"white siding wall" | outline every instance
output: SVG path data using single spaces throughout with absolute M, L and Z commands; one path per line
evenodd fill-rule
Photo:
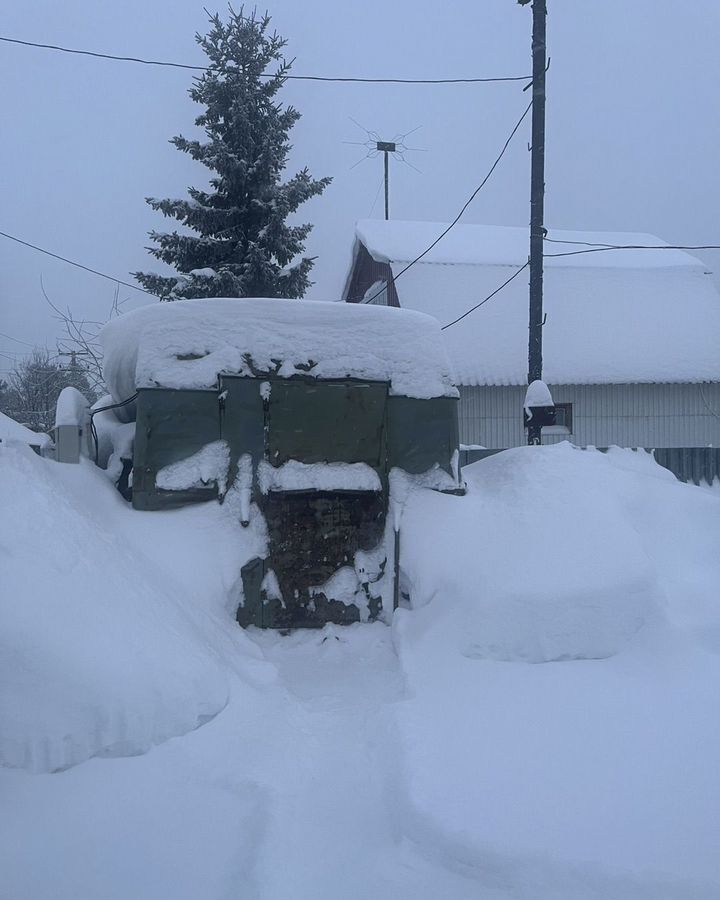
M 578 445 L 642 447 L 651 448 L 720 446 L 720 383 L 706 384 L 652 384 L 562 385 L 550 386 L 554 401 L 558 403 L 572 403 L 573 429 L 570 435 L 544 434 L 543 444 L 569 440 Z M 465 444 L 479 444 L 489 448 L 506 448 L 527 443 L 521 415 L 525 386 L 460 386 L 460 441 Z

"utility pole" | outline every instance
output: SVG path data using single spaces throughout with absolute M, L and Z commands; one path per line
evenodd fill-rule
M 396 152 L 396 142 L 376 141 L 376 148 L 378 152 L 383 152 L 384 156 L 384 181 L 385 203 L 385 220 L 389 220 L 389 152 Z
M 532 30 L 532 101 L 530 232 L 528 384 L 542 379 L 543 278 L 544 206 L 545 121 L 546 82 L 546 28 L 547 0 L 532 0 L 533 25 Z M 528 445 L 537 445 L 541 443 L 542 424 L 531 419 L 528 425 Z M 527 5 L 531 0 L 517 0 L 522 5 Z

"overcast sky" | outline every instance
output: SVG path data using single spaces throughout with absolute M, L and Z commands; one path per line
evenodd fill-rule
M 546 224 L 562 228 L 650 232 L 677 243 L 720 243 L 719 150 L 720 4 L 711 0 L 549 0 Z M 189 184 L 203 184 L 207 171 L 167 143 L 172 134 L 191 133 L 199 108 L 186 96 L 192 73 L 0 44 L 3 111 L 1 230 L 128 281 L 131 270 L 159 268 L 145 250 L 147 232 L 168 222 L 144 204 L 144 196 L 182 196 Z M 407 154 L 420 173 L 398 163 L 391 166 L 391 218 L 450 221 L 484 175 L 529 99 L 519 83 L 460 86 L 387 86 L 296 82 L 287 84 L 282 95 L 304 114 L 293 133 L 292 170 L 307 165 L 316 177 L 333 175 L 332 187 L 303 207 L 306 220 L 316 223 L 307 250 L 318 257 L 310 298 L 338 298 L 349 262 L 355 219 L 382 215 L 381 159 L 366 160 L 353 168 L 364 149 L 343 142 L 365 139 L 351 117 L 388 139 L 422 125 L 407 142 L 426 151 Z M 407 1 L 274 0 L 268 9 L 279 32 L 288 38 L 295 74 L 413 77 L 466 77 L 529 73 L 531 10 L 511 0 L 447 0 L 443 3 Z M 3 6 L 0 35 L 118 54 L 203 64 L 193 35 L 206 27 L 205 0 L 27 0 Z M 112 301 L 113 284 L 0 238 L 0 330 L 18 340 L 0 336 L 0 370 L 35 342 L 55 348 L 59 328 L 41 294 L 40 277 L 53 301 L 89 318 L 103 319 Z M 529 117 L 488 185 L 465 214 L 464 222 L 526 225 L 529 216 Z M 129 306 L 146 302 L 148 297 L 123 287 Z M 709 266 L 720 269 L 720 256 L 705 254 Z

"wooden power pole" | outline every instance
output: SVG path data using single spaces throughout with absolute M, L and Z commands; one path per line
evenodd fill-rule
M 544 205 L 545 132 L 546 70 L 546 28 L 547 0 L 532 0 L 533 25 L 532 30 L 532 101 L 530 232 L 528 384 L 542 379 L 543 279 Z M 528 424 L 528 444 L 538 446 L 541 442 L 541 424 L 533 424 L 532 418 Z M 531 0 L 518 0 L 523 6 Z

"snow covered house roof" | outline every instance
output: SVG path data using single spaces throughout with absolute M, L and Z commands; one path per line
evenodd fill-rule
M 105 382 L 117 402 L 132 396 L 138 388 L 156 387 L 198 389 L 215 387 L 219 373 L 253 376 L 267 371 L 284 378 L 304 374 L 324 379 L 347 377 L 389 382 L 391 394 L 420 398 L 458 396 L 436 319 L 408 310 L 314 301 L 244 298 L 211 298 L 148 305 L 111 321 L 102 331 Z
M 33 431 L 5 414 L 0 413 L 0 441 L 8 441 L 19 442 L 35 446 L 44 446 L 50 442 L 48 435 Z
M 703 262 L 680 250 L 632 249 L 567 256 L 546 256 L 544 287 L 544 379 L 553 384 L 696 382 L 720 380 L 720 297 Z M 528 260 L 528 230 L 524 228 L 458 224 L 422 260 L 400 276 L 394 286 L 401 307 L 434 315 L 444 326 L 492 293 Z M 458 383 L 507 385 L 527 383 L 528 277 L 522 274 L 475 312 L 442 333 Z M 394 277 L 442 233 L 445 223 L 363 220 L 357 224 L 354 259 L 343 298 L 357 300 L 349 296 L 354 272 L 363 246 L 375 263 L 387 265 Z M 547 254 L 587 249 L 570 241 L 615 245 L 665 245 L 659 238 L 645 234 L 550 231 L 549 237 L 562 242 L 545 245 Z

